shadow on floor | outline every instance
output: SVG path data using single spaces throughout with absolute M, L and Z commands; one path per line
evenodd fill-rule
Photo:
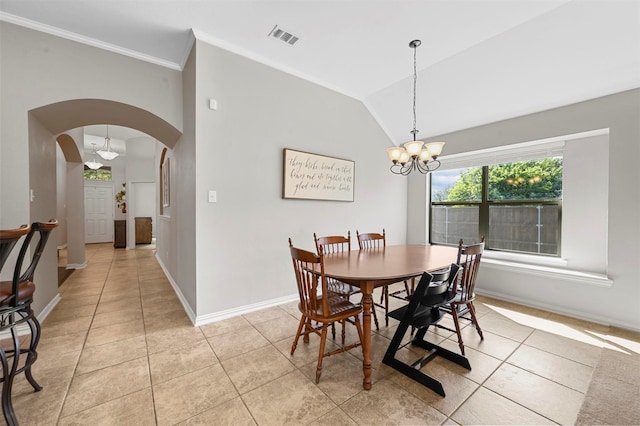
M 74 269 L 66 269 L 66 267 L 58 267 L 58 286 L 62 285 L 67 278 L 73 273 Z

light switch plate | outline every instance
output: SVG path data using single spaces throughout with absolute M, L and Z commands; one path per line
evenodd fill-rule
M 208 193 L 208 201 L 209 203 L 213 203 L 217 202 L 217 192 L 214 190 L 209 190 Z

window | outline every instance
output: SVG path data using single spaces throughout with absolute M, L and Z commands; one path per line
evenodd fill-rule
M 110 166 L 104 166 L 96 170 L 88 168 L 85 164 L 84 169 L 84 179 L 87 180 L 112 181 L 112 172 Z
M 432 172 L 431 180 L 430 242 L 436 244 L 457 244 L 460 239 L 471 242 L 478 241 L 482 235 L 486 236 L 487 249 L 543 255 L 560 256 L 563 160 L 560 156 L 511 162 Z

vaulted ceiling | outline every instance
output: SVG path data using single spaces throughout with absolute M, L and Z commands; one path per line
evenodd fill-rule
M 0 19 L 107 49 L 180 70 L 195 37 L 317 83 L 363 101 L 394 143 L 398 144 L 410 139 L 412 124 L 413 51 L 408 45 L 411 40 L 420 39 L 423 43 L 417 50 L 417 126 L 422 138 L 548 109 L 634 88 L 640 86 L 640 0 L 342 0 L 306 0 L 284 1 L 262 0 L 1 0 Z M 299 38 L 293 46 L 273 36 L 275 28 Z

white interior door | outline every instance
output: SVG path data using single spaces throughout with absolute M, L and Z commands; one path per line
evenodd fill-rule
M 114 200 L 112 187 L 101 187 L 85 186 L 85 243 L 101 243 L 113 241 L 113 206 Z

